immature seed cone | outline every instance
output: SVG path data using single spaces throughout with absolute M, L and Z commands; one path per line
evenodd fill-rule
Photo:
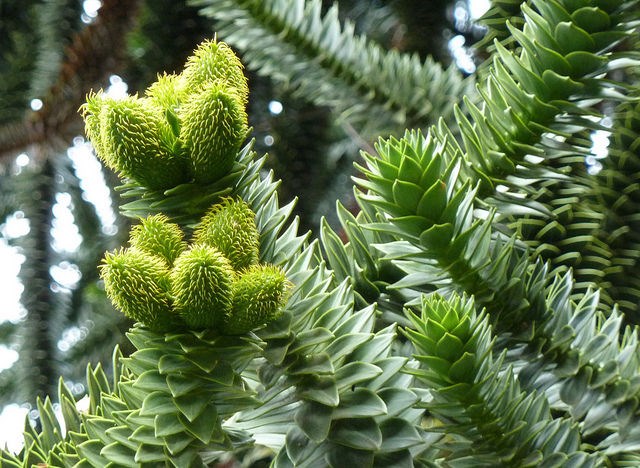
M 237 272 L 258 262 L 259 252 L 259 235 L 255 221 L 255 214 L 245 201 L 227 198 L 223 202 L 212 207 L 202 219 L 201 223 L 195 234 L 195 242 L 208 244 L 214 246 L 224 254 Z
M 281 315 L 283 306 L 285 305 L 289 288 L 289 283 L 283 271 L 278 267 L 271 265 L 254 265 L 248 270 L 235 282 L 233 290 L 233 306 L 232 311 L 222 326 L 223 333 L 232 335 L 245 333 L 274 320 Z
M 180 106 L 184 97 L 179 88 L 179 76 L 172 74 L 158 75 L 158 79 L 147 88 L 145 101 L 152 107 L 156 108 L 158 113 L 161 117 L 163 124 L 161 128 L 160 137 L 162 143 L 166 148 L 170 148 L 171 152 L 176 155 L 181 155 L 181 150 L 179 138 L 181 124 L 177 115 Z
M 190 92 L 214 82 L 222 82 L 226 88 L 233 88 L 244 106 L 248 100 L 248 87 L 247 80 L 243 73 L 243 65 L 230 47 L 225 42 L 209 41 L 204 41 L 189 58 L 181 75 L 184 89 Z
M 106 292 L 115 306 L 123 312 L 126 316 L 147 326 L 155 331 L 163 332 L 171 329 L 177 321 L 171 310 L 170 301 L 170 290 L 169 271 L 164 261 L 156 256 L 148 254 L 138 249 L 133 248 L 125 250 L 121 249 L 113 253 L 106 253 L 103 263 L 100 267 L 100 273 L 105 285 Z
M 157 80 L 148 87 L 145 94 L 152 104 L 164 110 L 169 109 L 175 110 L 180 104 L 181 100 L 181 96 L 179 88 L 179 76 L 172 74 L 163 74 L 158 76 Z
M 162 120 L 157 110 L 149 106 L 143 100 L 132 96 L 122 100 L 103 99 L 99 117 L 100 134 L 98 140 L 99 155 L 107 166 L 151 189 L 166 189 L 187 181 L 186 165 L 184 160 L 171 152 L 166 143 L 167 137 L 171 132 L 168 124 Z M 93 118 L 86 114 L 84 118 L 94 126 Z M 95 133 L 93 129 L 87 133 Z
M 186 244 L 183 240 L 183 233 L 177 224 L 171 223 L 165 215 L 157 214 L 141 220 L 141 224 L 133 227 L 130 234 L 130 245 L 148 253 L 159 256 L 165 260 L 169 266 L 172 266 L 175 260 L 186 248 Z
M 107 156 L 106 152 L 104 148 L 100 122 L 100 114 L 104 106 L 104 102 L 105 98 L 102 92 L 96 93 L 91 92 L 87 97 L 86 103 L 80 109 L 85 122 L 85 133 L 88 139 L 90 140 L 97 155 L 100 159 L 106 162 Z M 112 166 L 108 164 L 110 168 Z
M 247 115 L 241 101 L 235 93 L 220 83 L 213 83 L 204 86 L 200 91 L 191 95 L 181 108 L 178 116 L 181 123 L 180 134 L 184 155 L 188 159 L 191 175 L 196 182 L 203 183 L 210 183 L 216 181 L 229 172 L 232 167 L 242 143 L 245 139 L 248 131 Z
M 230 313 L 232 304 L 232 288 L 235 274 L 227 259 L 216 248 L 202 244 L 196 244 L 181 254 L 176 260 L 171 275 L 172 290 L 174 302 L 174 308 L 181 316 L 189 328 L 193 329 L 214 328 L 221 325 L 225 316 Z

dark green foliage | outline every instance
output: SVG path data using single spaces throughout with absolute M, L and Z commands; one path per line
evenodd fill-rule
M 640 167 L 637 152 L 637 142 L 640 119 L 640 110 L 635 102 L 622 104 L 614 109 L 612 131 L 608 156 L 602 162 L 603 169 L 596 177 L 597 188 L 594 192 L 595 202 L 600 203 L 608 208 L 607 216 L 598 223 L 601 230 L 599 239 L 611 252 L 610 261 L 603 266 L 602 282 L 611 298 L 615 298 L 621 309 L 627 312 L 635 311 L 638 306 L 637 296 L 640 286 L 634 273 L 640 255 L 637 220 L 635 216 L 639 199 L 638 185 L 635 181 Z
M 504 23 L 511 39 L 494 43 L 491 61 L 483 69 L 477 96 L 462 100 L 451 115 L 447 104 L 432 107 L 444 116 L 436 125 L 381 139 L 361 157 L 355 182 L 356 214 L 337 206 L 343 238 L 322 221 L 319 239 L 299 235 L 292 202 L 281 207 L 273 178 L 248 144 L 236 154 L 230 172 L 205 186 L 187 182 L 165 191 L 127 184 L 125 214 L 163 214 L 186 230 L 197 227 L 194 242 L 176 258 L 170 278 L 172 307 L 186 306 L 193 327 L 151 331 L 138 324 L 128 336 L 136 350 L 130 357 L 114 356 L 112 383 L 100 369 L 88 367 L 89 412 L 79 415 L 61 388 L 65 416 L 73 430 L 63 439 L 54 427 L 49 406 L 41 404 L 43 431 L 26 430 L 27 448 L 18 458 L 2 453 L 7 463 L 43 461 L 72 465 L 80 460 L 92 466 L 150 464 L 197 467 L 222 461 L 221 452 L 245 453 L 253 445 L 271 450 L 273 467 L 312 466 L 635 466 L 640 446 L 640 353 L 635 307 L 636 211 L 635 103 L 634 76 L 613 69 L 634 63 L 635 55 L 621 50 L 622 40 L 635 38 L 637 2 L 610 1 L 534 1 L 522 4 L 522 28 Z M 336 9 L 321 16 L 321 2 L 225 2 L 202 0 L 204 14 L 215 14 L 261 72 L 292 82 L 298 91 L 339 111 L 354 110 L 355 121 L 368 126 L 356 102 L 389 126 L 371 125 L 377 130 L 428 118 L 415 109 L 433 104 L 409 72 L 415 60 L 380 50 L 340 26 Z M 584 169 L 591 133 L 601 129 L 602 110 L 614 109 L 610 156 L 597 177 Z M 388 89 L 364 72 L 397 65 L 408 80 Z M 115 288 L 141 312 L 153 298 L 124 284 Z M 169 76 L 155 90 L 158 105 L 170 110 L 176 104 L 159 88 L 176 89 Z M 227 259 L 227 243 L 250 246 L 248 260 Z M 490 11 L 494 29 L 516 10 L 500 11 L 502 3 Z M 345 89 L 356 91 L 347 103 L 327 100 L 346 96 Z M 351 52 L 360 51 L 368 63 L 360 63 Z M 326 82 L 311 90 L 310 79 Z M 396 121 L 386 111 L 405 113 Z M 228 221 L 239 213 L 240 223 Z
M 141 92 L 151 83 L 157 79 L 159 71 L 167 73 L 176 73 L 182 70 L 183 65 L 197 44 L 210 37 L 211 26 L 209 21 L 199 15 L 197 9 L 180 1 L 170 0 L 144 0 L 141 4 L 137 22 L 127 38 L 128 42 L 127 47 L 130 59 L 127 68 L 126 80 L 131 90 Z
M 20 360 L 24 366 L 19 373 L 19 381 L 14 389 L 14 398 L 23 401 L 34 401 L 36 397 L 43 398 L 52 393 L 55 388 L 57 377 L 56 368 L 49 363 L 57 354 L 55 329 L 51 329 L 49 324 L 53 322 L 58 311 L 59 300 L 51 289 L 52 279 L 50 275 L 49 266 L 56 257 L 51 245 L 52 208 L 55 201 L 55 189 L 51 179 L 54 174 L 53 164 L 47 161 L 31 174 L 23 174 L 20 181 L 26 185 L 20 205 L 33 227 L 25 237 L 18 239 L 19 246 L 33 253 L 21 267 L 25 289 L 22 296 L 24 306 L 29 312 L 24 322 L 20 324 L 19 346 Z
M 454 466 L 463 466 L 468 463 L 484 466 L 497 463 L 502 466 L 598 466 L 601 461 L 596 456 L 580 451 L 581 443 L 577 425 L 568 419 L 553 419 L 546 397 L 541 394 L 522 392 L 511 367 L 504 369 L 504 354 L 497 358 L 492 355 L 493 340 L 486 316 L 476 314 L 472 300 L 455 296 L 448 300 L 435 296 L 423 300 L 421 316 L 409 313 L 414 329 L 405 331 L 418 353 L 415 357 L 421 364 L 421 368 L 412 372 L 431 389 L 433 398 L 425 402 L 425 406 L 444 423 L 439 429 L 451 436 L 451 440 L 443 442 L 443 449 L 451 451 L 450 463 Z
M 350 191 L 349 173 L 353 171 L 350 153 L 357 151 L 357 146 L 347 141 L 345 146 L 344 132 L 333 118 L 331 111 L 325 107 L 315 105 L 302 98 L 293 96 L 291 92 L 284 91 L 267 79 L 255 75 L 250 77 L 252 92 L 248 110 L 255 141 L 255 151 L 259 153 L 268 152 L 267 168 L 274 171 L 277 177 L 282 179 L 279 191 L 283 199 L 297 199 L 294 214 L 300 217 L 300 232 L 315 230 L 321 213 L 331 213 L 335 199 L 344 197 L 345 193 Z M 282 103 L 283 111 L 275 116 L 268 108 L 272 102 Z M 309 140 L 315 142 L 311 148 L 308 144 Z
M 303 3 L 289 0 L 257 1 L 199 0 L 191 3 L 203 7 L 202 14 L 216 18 L 216 30 L 228 42 L 243 51 L 243 56 L 250 67 L 278 82 L 291 86 L 300 95 L 317 104 L 330 106 L 342 118 L 351 124 L 366 140 L 381 133 L 417 125 L 423 126 L 437 121 L 437 116 L 447 117 L 452 111 L 452 104 L 466 86 L 455 68 L 443 69 L 429 58 L 424 62 L 417 56 L 402 55 L 394 51 L 386 51 L 363 36 L 355 36 L 353 24 L 339 22 L 337 6 L 322 15 L 322 4 L 319 0 Z
M 78 0 L 50 0 L 42 2 L 34 10 L 38 23 L 38 27 L 34 29 L 38 37 L 30 39 L 38 44 L 34 73 L 30 80 L 30 96 L 37 98 L 43 98 L 49 90 L 51 83 L 55 82 L 63 65 L 65 50 L 69 45 L 73 37 L 83 26 L 79 12 L 80 8 Z
M 27 92 L 29 88 L 29 76 L 35 67 L 35 58 L 31 51 L 31 43 L 30 38 L 37 22 L 34 12 L 35 1 L 21 3 L 7 2 L 0 3 L 0 18 L 15 18 L 17 21 L 9 22 L 3 21 L 0 25 L 0 49 L 2 53 L 0 57 L 0 72 L 3 76 L 0 80 L 0 103 L 3 111 L 0 115 L 0 123 L 4 124 L 11 121 L 24 114 L 28 107 L 29 99 Z
M 393 10 L 397 12 L 404 30 L 395 33 L 401 36 L 399 46 L 400 50 L 407 50 L 418 53 L 421 57 L 432 56 L 442 63 L 447 63 L 451 60 L 446 43 L 447 33 L 455 27 L 450 23 L 453 15 L 452 9 L 463 8 L 462 4 L 453 4 L 446 0 L 437 0 L 419 3 L 408 0 L 395 0 L 390 3 Z

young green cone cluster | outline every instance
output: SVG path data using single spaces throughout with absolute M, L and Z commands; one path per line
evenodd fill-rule
M 214 329 L 224 334 L 243 334 L 278 317 L 287 298 L 289 283 L 283 271 L 276 266 L 258 263 L 259 251 L 259 236 L 255 222 L 255 215 L 247 204 L 240 200 L 225 199 L 222 203 L 216 205 L 204 216 L 191 244 L 185 243 L 181 229 L 164 215 L 154 215 L 142 220 L 141 224 L 132 229 L 129 248 L 106 254 L 101 270 L 107 293 L 117 307 L 129 317 L 144 324 L 154 331 L 165 332 L 175 328 L 200 329 Z
M 87 102 L 82 108 L 87 133 L 102 161 L 122 176 L 131 179 L 152 190 L 164 190 L 187 182 L 208 183 L 216 181 L 231 170 L 237 153 L 248 132 L 247 115 L 245 109 L 248 97 L 248 86 L 239 59 L 225 43 L 206 40 L 187 62 L 185 69 L 180 75 L 160 75 L 141 98 L 136 95 L 117 100 L 108 96 L 101 91 L 88 96 Z

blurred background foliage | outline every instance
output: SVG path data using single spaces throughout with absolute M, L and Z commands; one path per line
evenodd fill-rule
M 117 214 L 117 178 L 98 164 L 84 139 L 78 109 L 91 89 L 105 88 L 117 92 L 139 93 L 162 72 L 178 71 L 197 43 L 216 34 L 216 23 L 187 2 L 171 0 L 0 0 L 0 254 L 3 273 L 0 307 L 0 408 L 17 403 L 28 409 L 36 397 L 55 393 L 59 375 L 64 377 L 78 397 L 84 393 L 83 381 L 86 361 L 108 365 L 114 344 L 123 344 L 123 333 L 129 325 L 121 314 L 114 313 L 98 277 L 97 266 L 104 252 L 124 243 L 130 221 Z M 249 114 L 258 153 L 269 152 L 269 166 L 282 181 L 282 199 L 298 198 L 297 210 L 303 229 L 316 230 L 322 215 L 332 222 L 336 199 L 350 206 L 352 168 L 361 148 L 370 149 L 376 134 L 362 134 L 324 107 L 314 105 L 280 84 L 247 70 L 252 91 Z M 475 26 L 466 1 L 374 0 L 344 0 L 338 2 L 341 18 L 385 48 L 413 52 L 424 58 L 431 56 L 445 65 L 456 62 L 466 74 L 476 69 L 467 46 L 480 39 L 483 30 Z M 328 10 L 335 2 L 324 1 L 323 10 Z

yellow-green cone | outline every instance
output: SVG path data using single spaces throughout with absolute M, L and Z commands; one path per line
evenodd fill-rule
M 183 252 L 176 260 L 171 274 L 172 292 L 175 310 L 191 329 L 217 328 L 231 311 L 232 299 L 232 289 L 234 278 L 234 272 L 228 261 L 223 254 L 213 247 L 202 244 L 197 244 Z
M 193 179 L 200 183 L 208 183 L 216 181 L 228 173 L 232 167 L 242 143 L 245 139 L 248 131 L 247 115 L 243 105 L 235 93 L 219 83 L 204 85 L 197 93 L 191 95 L 180 109 L 178 116 L 181 123 L 180 134 L 184 155 L 189 161 L 189 166 Z
M 104 148 L 100 122 L 100 114 L 103 108 L 104 95 L 101 92 L 99 93 L 90 93 L 87 97 L 87 101 L 80 109 L 85 122 L 85 133 L 88 139 L 90 140 L 97 155 L 103 161 L 107 162 L 108 156 Z M 107 163 L 108 167 L 112 167 L 112 163 Z
M 234 88 L 236 95 L 240 98 L 243 105 L 247 103 L 249 93 L 247 80 L 243 73 L 243 65 L 230 47 L 223 42 L 211 41 L 204 41 L 189 59 L 181 76 L 183 87 L 187 92 L 195 91 L 214 82 L 221 82 L 227 88 Z
M 255 221 L 255 215 L 247 203 L 241 200 L 225 199 L 223 202 L 212 207 L 202 219 L 201 223 L 195 233 L 195 242 L 214 246 L 225 255 L 235 270 L 239 271 L 258 262 L 259 254 L 259 235 Z
M 164 110 L 169 109 L 175 110 L 180 105 L 179 76 L 172 74 L 165 74 L 161 75 L 158 75 L 158 79 L 148 87 L 145 94 L 152 104 Z
M 248 270 L 235 282 L 233 290 L 233 307 L 231 313 L 223 324 L 223 333 L 228 334 L 242 334 L 268 323 L 279 317 L 285 304 L 289 288 L 289 283 L 283 271 L 278 267 L 271 265 L 254 265 Z
M 167 145 L 166 136 L 170 134 L 169 125 L 163 121 L 157 111 L 142 100 L 135 97 L 130 97 L 120 100 L 104 99 L 102 108 L 99 115 L 101 157 L 109 167 L 151 189 L 167 189 L 187 181 L 187 174 L 184 160 L 171 152 Z
M 128 317 L 143 324 L 156 331 L 166 331 L 172 328 L 176 322 L 176 318 L 171 310 L 170 301 L 170 288 L 169 271 L 165 262 L 161 259 L 137 249 L 120 250 L 113 253 L 106 253 L 103 263 L 100 267 L 100 273 L 105 285 L 106 292 L 116 307 Z
M 163 120 L 163 124 L 161 128 L 160 137 L 163 144 L 177 155 L 181 154 L 180 143 L 178 139 L 181 125 L 177 113 L 182 101 L 182 96 L 179 90 L 179 76 L 172 74 L 159 75 L 156 82 L 152 83 L 146 91 L 146 100 L 150 106 L 158 109 L 158 113 Z
M 186 248 L 186 244 L 183 240 L 183 233 L 177 224 L 171 223 L 165 215 L 157 214 L 141 220 L 141 224 L 133 227 L 130 234 L 130 242 L 131 246 L 151 254 L 156 255 L 164 259 L 170 267 L 172 266 L 175 260 Z

